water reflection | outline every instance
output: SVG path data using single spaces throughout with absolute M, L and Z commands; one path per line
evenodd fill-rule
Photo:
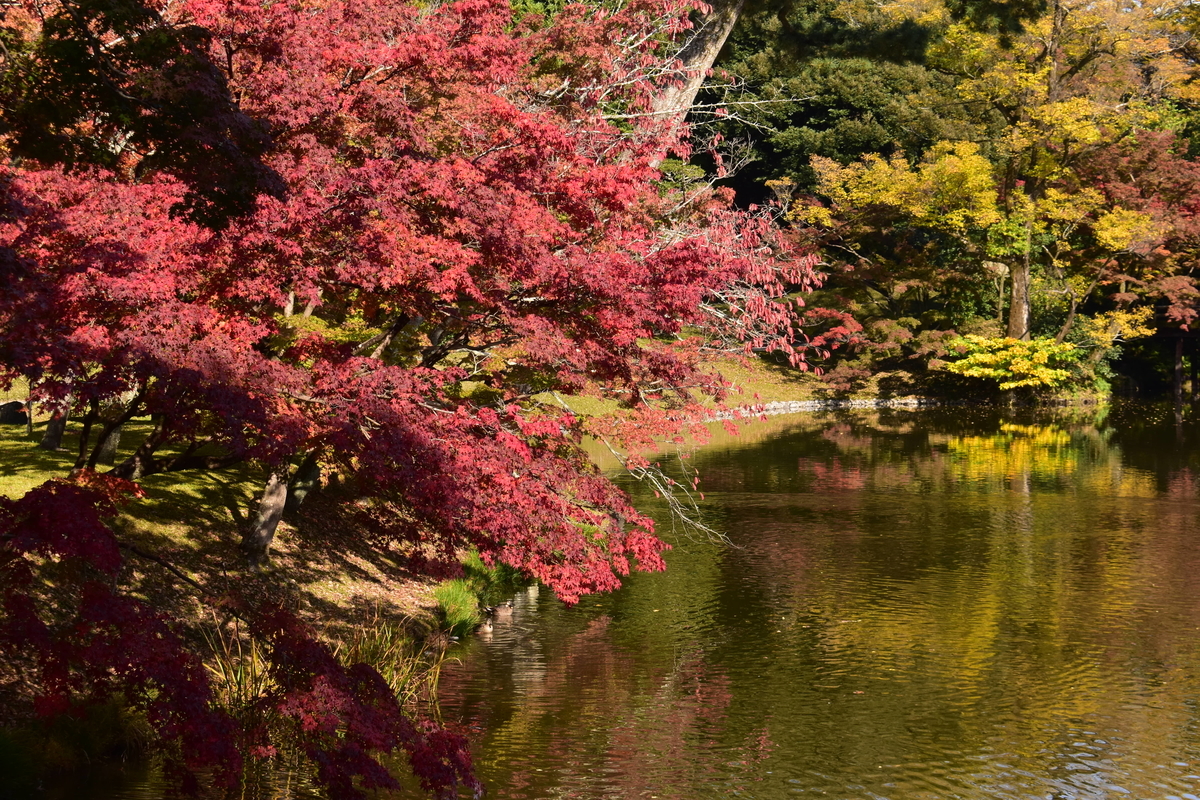
M 728 532 L 735 547 L 680 541 L 665 574 L 636 576 L 623 591 L 568 610 L 543 593 L 518 596 L 513 619 L 466 646 L 442 684 L 444 718 L 474 736 L 480 773 L 494 798 L 672 798 L 826 796 L 857 798 L 1193 797 L 1200 794 L 1200 540 L 1197 536 L 1199 452 L 1189 423 L 1178 437 L 1169 410 L 1120 409 L 1036 418 L 976 412 L 862 413 L 779 421 L 696 453 L 712 522 Z M 659 510 L 648 493 L 637 500 L 647 510 Z

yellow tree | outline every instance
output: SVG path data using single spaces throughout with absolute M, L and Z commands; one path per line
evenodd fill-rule
M 816 224 L 840 223 L 842 229 L 879 224 L 880 215 L 953 238 L 964 262 L 959 268 L 1011 289 L 1006 332 L 1011 339 L 1029 339 L 1035 279 L 1061 311 L 1060 343 L 1070 331 L 1080 304 L 1111 276 L 1122 256 L 1151 247 L 1161 232 L 1149 214 L 1115 204 L 1078 174 L 1089 155 L 1140 130 L 1166 130 L 1181 122 L 1173 103 L 1189 99 L 1188 65 L 1176 7 L 1148 7 L 1119 0 L 1056 0 L 1018 36 L 1010 37 L 952 20 L 943 4 L 912 0 L 905 13 L 944 32 L 928 49 L 928 66 L 955 77 L 953 95 L 922 98 L 925 103 L 954 103 L 970 109 L 974 124 L 962 132 L 962 140 L 936 143 L 918 164 L 872 156 L 850 166 L 814 158 L 820 193 L 833 204 L 827 209 L 801 204 L 794 209 L 793 218 Z
M 1080 298 L 1079 281 L 1071 282 L 1062 264 L 1070 251 L 1069 236 L 1087 221 L 1099 222 L 1095 238 L 1103 251 L 1098 263 L 1152 235 L 1145 217 L 1103 208 L 1101 196 L 1075 179 L 1074 168 L 1093 150 L 1140 129 L 1161 129 L 1172 124 L 1170 100 L 1185 90 L 1186 61 L 1173 40 L 1179 6 L 1153 6 L 1120 0 L 1051 0 L 1045 13 L 1011 41 L 956 22 L 930 51 L 931 65 L 958 76 L 958 101 L 974 105 L 981 121 L 979 136 L 996 164 L 998 196 L 1006 221 L 990 234 L 991 253 L 1009 267 L 1012 291 L 1007 330 L 1010 338 L 1029 338 L 1033 264 L 1041 262 L 1051 278 L 1058 278 L 1071 304 L 1071 319 Z M 1104 277 L 1101 268 L 1092 280 Z

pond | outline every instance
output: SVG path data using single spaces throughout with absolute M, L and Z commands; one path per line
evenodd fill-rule
M 839 413 L 776 418 L 695 453 L 708 521 L 728 535 L 728 544 L 674 534 L 659 501 L 635 483 L 628 488 L 674 543 L 667 573 L 634 575 L 623 590 L 567 608 L 535 588 L 515 598 L 514 614 L 462 647 L 443 675 L 441 705 L 444 722 L 472 736 L 479 773 L 492 798 L 890 798 L 1200 798 L 1200 432 L 1163 410 L 1131 406 L 1037 415 L 960 409 Z

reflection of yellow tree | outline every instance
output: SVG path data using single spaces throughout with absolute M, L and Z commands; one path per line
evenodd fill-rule
M 953 493 L 976 557 L 964 563 L 933 565 L 902 580 L 871 576 L 879 564 L 829 559 L 845 573 L 828 582 L 808 567 L 806 583 L 786 582 L 795 592 L 786 615 L 801 621 L 788 635 L 816 642 L 822 657 L 845 666 L 826 688 L 855 693 L 860 713 L 848 716 L 846 736 L 854 740 L 856 723 L 877 740 L 879 719 L 907 720 L 921 703 L 936 705 L 937 724 L 967 747 L 987 741 L 1033 762 L 1048 760 L 1047 731 L 1103 713 L 1114 715 L 1130 740 L 1145 740 L 1145 753 L 1159 752 L 1189 722 L 1184 701 L 1197 682 L 1159 680 L 1158 661 L 1195 663 L 1200 607 L 1188 595 L 1187 566 L 1196 562 L 1191 514 L 1176 504 L 1142 502 L 1160 496 L 1152 474 L 1124 466 L 1120 451 L 1093 425 L 1004 425 L 984 434 L 929 434 L 924 455 L 907 451 L 902 459 L 880 444 L 889 431 L 863 424 L 834 440 L 846 444 L 837 460 L 855 460 L 872 490 L 857 497 L 818 498 L 833 518 L 867 518 L 889 492 L 902 491 L 920 495 L 902 502 L 919 508 L 932 487 Z M 1156 607 L 1188 609 L 1186 631 L 1156 619 Z M 1186 469 L 1172 475 L 1167 487 L 1194 502 L 1195 492 Z M 996 714 L 1007 720 L 1003 743 L 996 744 Z M 793 559 L 773 551 L 771 567 L 779 570 Z M 845 591 L 847 585 L 878 587 L 878 593 Z
M 617 598 L 589 601 L 589 608 L 612 602 L 615 622 L 582 620 L 533 658 L 519 645 L 516 667 L 493 662 L 496 675 L 519 679 L 523 702 L 491 720 L 485 772 L 504 772 L 514 793 L 567 798 L 602 795 L 604 787 L 623 796 L 709 797 L 714 786 L 736 787 L 747 772 L 802 764 L 836 773 L 828 787 L 843 792 L 922 754 L 944 753 L 965 783 L 933 794 L 981 794 L 971 772 L 984 768 L 978 754 L 1001 753 L 1014 768 L 1048 779 L 1078 749 L 1072 728 L 1119 733 L 1122 752 L 1111 757 L 1131 774 L 1154 771 L 1147 758 L 1190 760 L 1180 749 L 1198 742 L 1186 701 L 1200 695 L 1200 675 L 1183 669 L 1200 663 L 1200 605 L 1194 573 L 1200 554 L 1193 532 L 1199 479 L 1186 467 L 1163 476 L 1164 496 L 1150 472 L 1132 468 L 1098 417 L 1064 415 L 1052 424 L 980 423 L 967 432 L 952 425 L 931 432 L 906 414 L 854 413 L 771 422 L 769 441 L 741 449 L 734 438 L 696 457 L 716 488 L 736 551 L 699 544 L 677 548 L 669 572 L 635 581 Z M 1136 797 L 1153 790 L 1144 784 L 1130 787 Z
M 1079 464 L 1079 451 L 1071 446 L 1072 437 L 1065 431 L 1053 426 L 1027 426 L 1004 424 L 996 434 L 986 435 L 945 437 L 945 447 L 949 458 L 944 462 L 951 480 L 976 482 L 994 486 L 1022 480 L 1034 475 L 1045 478 L 1076 474 Z

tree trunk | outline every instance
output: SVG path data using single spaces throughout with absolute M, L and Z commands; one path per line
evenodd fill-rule
M 997 300 L 996 317 L 997 327 L 1003 324 L 1004 316 L 1004 300 L 1005 276 L 1001 275 L 998 279 L 998 289 Z
M 89 404 L 88 410 L 82 421 L 77 459 L 73 467 L 73 471 L 81 470 L 87 463 L 88 447 L 92 428 L 99 415 L 100 410 L 98 401 L 93 399 Z
M 288 492 L 286 465 L 271 472 L 260 500 L 257 515 L 251 527 L 246 530 L 242 540 L 242 548 L 246 555 L 250 569 L 258 571 L 268 564 L 268 551 L 285 508 Z
M 130 457 L 107 473 L 113 476 L 135 481 L 139 480 L 149 471 L 147 467 L 154 462 L 153 454 L 166 438 L 165 420 L 159 419 L 154 430 Z
M 692 32 L 692 36 L 675 56 L 681 65 L 671 76 L 677 84 L 664 87 L 652 101 L 651 107 L 653 112 L 677 124 L 683 120 L 740 16 L 746 0 L 715 0 L 712 5 L 712 11 L 704 17 Z
M 108 466 L 114 465 L 123 429 L 123 423 L 113 428 L 99 443 L 96 454 L 96 463 Z
M 1011 338 L 1024 340 L 1029 338 L 1030 314 L 1029 284 L 1031 270 L 1028 255 L 1022 262 L 1014 266 L 1011 273 L 1012 282 L 1012 298 L 1009 311 L 1007 336 Z
M 114 465 L 124 425 L 130 421 L 139 410 L 148 390 L 148 385 L 143 385 L 138 390 L 120 414 L 109 420 L 102 430 L 95 449 L 90 456 L 87 466 L 93 469 L 99 464 Z
M 308 494 L 320 488 L 321 468 L 318 459 L 318 451 L 314 450 L 308 454 L 298 468 L 296 473 L 289 485 L 284 512 L 286 514 L 294 514 L 299 508 Z
M 1055 339 L 1056 344 L 1062 344 L 1071 330 L 1076 317 L 1079 304 L 1078 298 L 1072 295 L 1070 302 L 1070 306 L 1066 321 L 1060 330 Z
M 54 411 L 41 441 L 38 446 L 42 449 L 55 451 L 61 448 L 62 441 L 68 419 L 68 412 L 64 411 Z
M 1183 356 L 1184 344 L 1183 337 L 1179 336 L 1176 340 L 1175 344 L 1173 384 L 1175 405 L 1177 409 L 1183 406 Z

